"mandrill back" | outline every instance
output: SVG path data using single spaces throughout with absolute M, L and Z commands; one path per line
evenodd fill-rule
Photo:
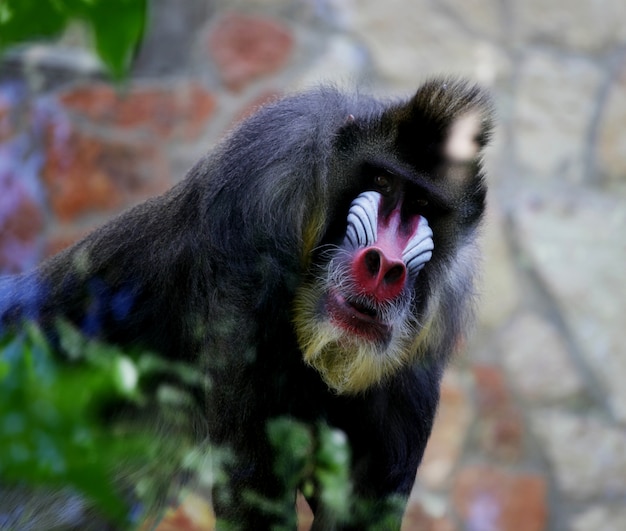
M 422 85 L 411 99 L 387 102 L 325 88 L 285 98 L 261 109 L 230 134 L 215 151 L 196 164 L 185 179 L 167 193 L 126 212 L 28 274 L 0 280 L 0 327 L 9 328 L 24 320 L 37 320 L 55 342 L 57 319 L 69 320 L 86 334 L 124 347 L 149 349 L 168 359 L 190 363 L 211 377 L 210 392 L 196 393 L 201 437 L 229 448 L 235 457 L 227 471 L 227 496 L 214 495 L 216 514 L 246 529 L 268 529 L 283 522 L 284 516 L 261 510 L 246 493 L 253 490 L 270 500 L 283 497 L 287 486 L 273 474 L 274 450 L 266 435 L 267 421 L 286 416 L 313 426 L 327 425 L 345 432 L 351 449 L 350 472 L 354 497 L 366 501 L 372 511 L 345 522 L 315 491 L 307 498 L 315 513 L 314 529 L 365 529 L 373 516 L 387 511 L 399 526 L 403 511 L 385 502 L 389 496 L 407 497 L 432 427 L 443 368 L 456 346 L 463 341 L 471 311 L 474 275 L 477 261 L 476 234 L 485 206 L 486 191 L 480 157 L 491 132 L 491 106 L 484 92 L 470 83 L 438 78 Z

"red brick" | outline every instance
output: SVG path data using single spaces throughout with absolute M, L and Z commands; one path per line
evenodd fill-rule
M 442 383 L 440 403 L 430 439 L 426 448 L 424 456 L 418 472 L 417 477 L 421 484 L 431 489 L 441 489 L 445 487 L 459 459 L 463 446 L 468 428 L 473 416 L 469 394 L 463 386 L 458 371 L 451 369 L 445 375 Z
M 38 255 L 37 240 L 44 227 L 44 217 L 40 206 L 27 192 L 21 183 L 5 177 L 4 181 L 0 181 L 0 230 L 0 270 L 4 273 L 16 273 L 33 264 Z
M 93 83 L 95 84 L 83 85 L 71 89 L 59 96 L 59 100 L 62 105 L 68 109 L 79 113 L 95 121 L 106 123 L 110 123 L 114 122 L 116 103 L 118 100 L 118 96 L 115 91 L 110 85 Z
M 34 240 L 39 234 L 43 226 L 43 217 L 39 205 L 29 198 L 25 193 L 20 199 L 19 203 L 15 208 L 11 215 L 2 220 L 2 236 L 9 234 L 18 240 L 26 242 Z
M 478 414 L 477 431 L 480 446 L 489 456 L 504 460 L 511 461 L 519 459 L 523 452 L 523 443 L 525 428 L 521 411 L 512 397 L 502 370 L 497 366 L 479 364 L 473 367 L 475 383 Z
M 180 87 L 177 92 L 177 108 L 179 119 L 182 123 L 182 135 L 187 138 L 194 138 L 200 134 L 206 127 L 208 122 L 213 115 L 217 105 L 216 97 L 198 84 L 193 83 L 189 85 Z
M 208 43 L 209 52 L 217 65 L 222 79 L 226 86 L 232 90 L 236 91 L 240 90 L 256 79 L 276 72 L 286 64 L 294 47 L 294 39 L 289 29 L 276 20 L 256 16 L 252 16 L 233 12 L 225 15 L 219 20 L 210 35 Z
M 6 141 L 13 133 L 13 127 L 10 120 L 10 109 L 9 102 L 3 99 L 0 93 L 0 142 Z
M 482 426 L 481 439 L 481 445 L 484 451 L 489 455 L 502 460 L 509 461 L 518 461 L 523 452 L 523 446 L 524 426 L 520 411 L 514 408 L 506 410 L 503 410 L 501 414 L 495 417 L 485 419 Z
M 192 493 L 186 496 L 182 504 L 176 508 L 167 510 L 165 516 L 156 528 L 156 531 L 212 531 L 215 527 L 215 518 L 211 506 L 204 498 Z M 148 522 L 142 527 L 142 531 L 152 528 L 152 522 Z
M 477 404 L 480 413 L 485 414 L 490 414 L 497 411 L 510 402 L 510 394 L 505 382 L 504 374 L 501 369 L 495 366 L 478 364 L 473 367 L 473 371 L 476 388 Z
M 490 466 L 472 466 L 464 469 L 459 473 L 453 491 L 453 501 L 455 509 L 462 520 L 466 528 L 484 531 L 541 531 L 547 528 L 547 489 L 545 479 L 538 475 L 521 473 L 517 474 Z
M 50 140 L 43 174 L 43 178 L 53 212 L 62 221 L 71 221 L 84 214 L 95 212 L 106 212 L 120 209 L 127 205 L 161 192 L 169 186 L 168 164 L 161 154 L 158 146 L 146 143 L 124 143 L 104 140 L 88 136 L 73 129 L 64 144 Z
M 428 514 L 419 503 L 414 502 L 409 504 L 406 511 L 402 522 L 401 531 L 457 531 L 457 527 L 451 519 L 445 516 L 435 517 Z
M 212 94 L 196 83 L 182 84 L 172 88 L 134 86 L 124 93 L 117 91 L 109 85 L 101 84 L 85 85 L 71 89 L 60 96 L 59 100 L 67 110 L 83 116 L 99 124 L 134 130 L 142 130 L 166 138 L 178 135 L 187 139 L 196 137 L 200 134 L 215 111 L 216 99 Z

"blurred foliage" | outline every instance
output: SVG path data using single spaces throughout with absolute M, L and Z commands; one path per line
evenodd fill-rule
M 349 476 L 349 447 L 344 433 L 323 424 L 313 427 L 289 417 L 278 417 L 267 422 L 266 429 L 270 443 L 274 450 L 274 475 L 282 483 L 284 495 L 283 499 L 275 500 L 266 499 L 255 492 L 246 492 L 247 502 L 260 508 L 265 513 L 274 515 L 284 524 L 274 527 L 275 531 L 292 530 L 297 524 L 294 508 L 294 493 L 300 488 L 306 497 L 315 497 L 320 499 L 338 521 L 346 521 L 349 517 L 351 486 Z
M 9 333 L 0 340 L 0 488 L 17 486 L 25 492 L 59 491 L 77 493 L 119 529 L 134 528 L 144 520 L 158 521 L 158 510 L 186 493 L 181 487 L 188 482 L 210 491 L 216 485 L 229 487 L 228 471 L 236 464 L 236 458 L 228 448 L 216 448 L 194 438 L 194 421 L 199 413 L 192 391 L 209 392 L 210 381 L 195 368 L 182 363 L 171 362 L 145 352 L 131 353 L 86 337 L 68 323 L 60 322 L 57 327 L 58 337 L 53 348 L 36 325 L 28 324 L 16 333 Z M 295 528 L 294 492 L 299 488 L 306 497 L 319 499 L 327 512 L 340 523 L 363 523 L 362 528 L 374 530 L 393 528 L 403 509 L 403 500 L 362 500 L 354 498 L 349 475 L 350 452 L 345 434 L 324 424 L 310 425 L 289 417 L 278 417 L 266 424 L 268 440 L 274 451 L 273 471 L 284 492 L 283 499 L 270 499 L 257 492 L 244 492 L 246 503 L 273 517 L 276 531 Z M 140 414 L 127 417 L 107 414 L 112 404 L 115 412 L 130 410 Z M 221 528 L 230 529 L 228 522 L 219 521 Z
M 275 451 L 274 475 L 282 481 L 286 491 L 285 499 L 280 502 L 265 500 L 254 494 L 256 500 L 265 512 L 273 512 L 282 516 L 285 523 L 284 527 L 276 527 L 275 531 L 290 530 L 296 528 L 296 520 L 293 511 L 293 492 L 299 487 L 305 497 L 311 497 L 320 500 L 321 504 L 336 523 L 340 525 L 345 524 L 367 531 L 377 531 L 397 529 L 399 518 L 403 513 L 406 501 L 402 496 L 391 496 L 387 498 L 368 499 L 355 496 L 349 475 L 350 465 L 350 451 L 347 439 L 343 432 L 320 423 L 315 428 L 287 417 L 281 417 L 269 421 L 266 427 L 270 441 Z
M 132 501 L 139 500 L 143 506 L 150 507 L 174 474 L 185 467 L 185 459 L 195 450 L 191 441 L 179 438 L 157 437 L 140 422 L 130 421 L 104 422 L 103 411 L 112 403 L 128 405 L 138 409 L 146 405 L 148 398 L 140 390 L 140 382 L 164 371 L 177 376 L 179 380 L 202 385 L 202 377 L 186 366 L 170 364 L 148 354 L 132 357 L 112 346 L 86 339 L 69 324 L 59 324 L 60 345 L 67 359 L 60 363 L 39 328 L 29 323 L 19 333 L 6 335 L 0 341 L 0 453 L 0 475 L 3 485 L 16 484 L 67 490 L 81 493 L 96 509 L 124 527 L 131 525 L 129 501 L 120 495 L 119 472 L 122 467 L 126 481 L 132 489 Z M 157 394 L 158 404 L 150 408 L 152 420 L 169 415 L 179 424 L 184 423 L 184 408 L 180 405 L 190 399 L 170 388 L 162 386 Z
M 143 37 L 147 13 L 147 0 L 1 0 L 0 5 L 0 52 L 12 45 L 40 39 L 49 39 L 58 37 L 72 20 L 79 20 L 87 24 L 93 35 L 93 45 L 100 58 L 115 78 L 121 79 L 128 71 L 134 53 Z
M 193 399 L 188 389 L 208 390 L 209 381 L 192 366 L 168 361 L 147 353 L 128 353 L 110 345 L 88 339 L 67 323 L 58 323 L 58 349 L 66 358 L 61 361 L 37 326 L 29 323 L 21 331 L 0 338 L 0 487 L 17 483 L 21 487 L 48 488 L 78 493 L 120 528 L 135 527 L 145 515 L 137 515 L 132 507 L 138 501 L 143 508 L 161 504 L 171 493 L 171 481 L 178 475 L 193 476 L 202 487 L 228 483 L 227 469 L 236 459 L 227 448 L 210 448 L 196 444 L 186 431 L 192 424 Z M 285 523 L 284 529 L 295 528 L 294 493 L 299 487 L 307 497 L 317 497 L 339 521 L 346 522 L 355 518 L 372 523 L 371 529 L 384 529 L 388 513 L 363 501 L 352 499 L 349 475 L 349 448 L 344 434 L 325 425 L 310 426 L 285 416 L 269 421 L 265 429 L 275 453 L 274 473 L 284 486 L 285 499 L 268 499 L 256 492 L 246 492 L 247 501 Z M 114 77 L 120 80 L 128 71 L 134 54 L 144 34 L 148 0 L 0 0 L 0 54 L 13 45 L 59 37 L 71 21 L 80 20 L 91 29 L 95 51 Z M 150 412 L 151 423 L 176 430 L 176 437 L 158 437 L 150 427 L 134 418 L 106 423 L 102 413 L 111 402 Z M 168 377 L 147 394 L 145 382 L 161 381 L 164 374 Z M 119 489 L 120 468 L 124 471 L 125 488 Z

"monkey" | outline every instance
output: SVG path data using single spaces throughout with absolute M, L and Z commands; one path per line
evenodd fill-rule
M 493 106 L 486 91 L 466 80 L 435 78 L 423 83 L 410 98 L 385 100 L 324 86 L 268 103 L 233 129 L 217 147 L 198 162 L 180 182 L 164 194 L 128 210 L 30 272 L 0 281 L 0 327 L 6 329 L 23 320 L 34 320 L 53 337 L 56 319 L 65 318 L 88 336 L 126 347 L 141 346 L 167 359 L 190 363 L 211 377 L 210 391 L 197 398 L 210 443 L 229 447 L 237 458 L 229 470 L 230 503 L 214 499 L 215 512 L 242 529 L 271 529 L 278 516 L 267 514 L 247 502 L 243 493 L 250 489 L 272 499 L 283 493 L 272 471 L 273 450 L 264 429 L 269 419 L 285 416 L 315 427 L 319 422 L 344 432 L 350 447 L 350 475 L 354 495 L 377 504 L 392 495 L 407 499 L 430 434 L 439 398 L 439 384 L 446 364 L 464 340 L 472 314 L 478 259 L 477 237 L 486 202 L 486 179 L 482 159 L 493 130 Z M 313 529 L 367 529 L 366 522 L 342 522 L 314 495 L 307 499 L 314 513 Z M 398 528 L 403 513 L 394 514 Z

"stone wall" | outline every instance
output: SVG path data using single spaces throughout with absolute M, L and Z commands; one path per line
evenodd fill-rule
M 491 183 L 489 216 L 484 231 L 484 271 L 478 331 L 464 356 L 457 360 L 445 379 L 439 417 L 406 517 L 405 529 L 446 530 L 622 530 L 626 517 L 626 351 L 622 334 L 626 297 L 626 5 L 623 0 L 554 0 L 386 0 L 152 0 L 151 27 L 128 82 L 118 88 L 107 83 L 95 59 L 81 47 L 87 37 L 75 27 L 55 46 L 30 48 L 10 55 L 0 67 L 0 270 L 19 271 L 66 246 L 118 211 L 169 187 L 238 120 L 270 98 L 323 81 L 384 95 L 407 94 L 432 74 L 464 74 L 492 88 L 500 119 L 495 142 L 487 157 Z

